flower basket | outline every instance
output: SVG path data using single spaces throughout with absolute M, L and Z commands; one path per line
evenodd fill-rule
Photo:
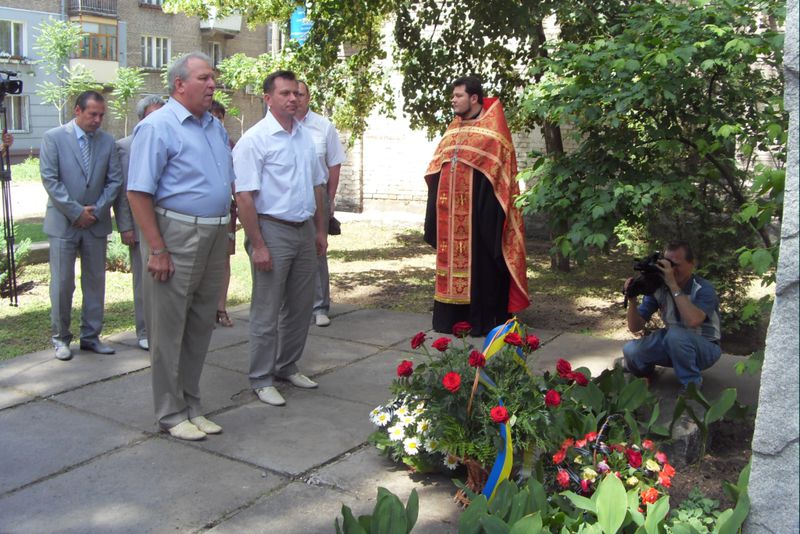
M 467 472 L 467 478 L 465 485 L 473 492 L 477 494 L 482 492 L 487 481 L 489 474 L 487 470 L 478 462 L 472 459 L 459 459 L 465 465 Z M 465 508 L 470 504 L 471 500 L 463 489 L 459 489 L 454 496 L 454 501 Z

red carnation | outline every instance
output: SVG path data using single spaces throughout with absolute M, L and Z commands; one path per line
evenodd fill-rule
M 538 349 L 540 345 L 540 339 L 535 335 L 529 335 L 527 336 L 526 337 L 526 343 L 531 351 L 534 351 Z
M 582 479 L 580 483 L 582 491 L 582 492 L 586 494 L 589 493 L 590 488 L 590 484 L 589 480 L 585 479 Z
M 408 360 L 404 360 L 397 366 L 397 375 L 401 377 L 407 377 L 412 375 L 413 371 L 413 363 Z
M 563 359 L 558 359 L 556 366 L 556 371 L 558 372 L 559 376 L 563 378 L 567 378 L 567 375 L 572 372 L 572 368 L 570 363 Z
M 655 458 L 659 463 L 664 464 L 668 462 L 668 458 L 666 454 L 660 451 L 659 451 L 655 453 Z
M 585 439 L 590 442 L 595 440 L 596 439 L 598 435 L 597 432 L 592 431 L 584 435 L 584 437 Z
M 426 336 L 424 332 L 418 332 L 411 340 L 411 347 L 412 349 L 416 349 L 421 346 L 424 342 L 426 338 Z
M 505 407 L 501 406 L 496 406 L 490 410 L 490 414 L 492 419 L 495 423 L 500 424 L 504 423 L 508 421 L 510 417 L 508 411 Z
M 556 465 L 561 464 L 564 460 L 566 456 L 566 450 L 563 448 L 553 455 L 552 459 L 554 464 Z
M 634 468 L 639 468 L 642 464 L 642 456 L 641 452 L 634 450 L 629 448 L 624 451 L 628 460 L 629 465 Z
M 436 349 L 442 352 L 446 351 L 451 341 L 450 339 L 445 337 L 441 337 L 433 342 L 431 346 Z
M 577 372 L 572 372 L 568 374 L 567 378 L 576 382 L 580 386 L 587 386 L 589 382 L 586 376 L 583 373 L 575 371 Z
M 662 468 L 662 473 L 669 477 L 673 477 L 675 474 L 675 468 L 670 465 L 671 464 L 665 463 Z
M 671 486 L 671 478 L 664 473 L 662 472 L 658 474 L 658 483 L 662 486 L 666 488 L 670 488 Z
M 645 490 L 644 489 L 641 493 L 642 502 L 645 504 L 651 504 L 655 503 L 658 499 L 659 495 L 658 490 L 652 487 Z
M 472 327 L 470 323 L 466 321 L 462 321 L 454 324 L 452 329 L 453 335 L 460 338 L 467 336 L 470 332 Z
M 568 488 L 570 479 L 567 471 L 563 469 L 559 469 L 556 478 L 559 485 L 563 488 Z
M 513 332 L 506 335 L 504 339 L 505 343 L 508 344 L 520 347 L 523 345 L 523 341 L 518 333 Z
M 455 393 L 459 390 L 461 383 L 461 378 L 459 374 L 455 372 L 448 372 L 443 378 L 442 383 L 445 388 L 451 392 Z
M 642 442 L 642 448 L 646 449 L 647 450 L 652 450 L 654 446 L 654 442 L 652 440 L 648 439 L 644 439 Z
M 553 407 L 558 406 L 561 402 L 561 397 L 559 393 L 555 390 L 551 389 L 545 395 L 544 401 L 547 406 L 551 406 Z
M 484 367 L 486 364 L 486 359 L 484 355 L 476 350 L 474 350 L 470 353 L 468 362 L 471 367 Z

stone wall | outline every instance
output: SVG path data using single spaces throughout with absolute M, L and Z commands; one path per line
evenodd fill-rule
M 798 245 L 798 224 L 800 220 L 798 205 L 798 177 L 800 166 L 798 161 L 800 82 L 798 78 L 800 63 L 798 56 L 798 9 L 796 0 L 787 2 L 784 68 L 786 80 L 785 105 L 790 117 L 783 218 L 781 232 L 780 255 L 776 284 L 776 295 L 769 326 L 754 435 L 752 445 L 752 467 L 749 485 L 751 509 L 744 531 L 752 533 L 797 533 L 800 529 L 798 487 L 800 483 L 800 364 L 800 346 L 798 339 L 800 325 L 798 261 L 800 257 Z

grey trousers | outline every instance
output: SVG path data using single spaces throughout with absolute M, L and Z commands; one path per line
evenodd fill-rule
M 219 295 L 227 253 L 227 225 L 200 225 L 181 222 L 157 214 L 157 223 L 175 268 L 174 273 L 167 282 L 155 281 L 149 273 L 143 276 L 142 282 L 147 330 L 149 336 L 153 394 L 156 420 L 162 429 L 168 429 L 188 419 L 202 414 L 200 400 L 199 383 L 204 362 L 214 327 L 216 306 Z M 149 252 L 147 242 L 142 240 L 140 244 L 144 272 Z
M 136 335 L 138 340 L 147 339 L 147 333 L 144 309 L 142 282 L 142 272 L 147 269 L 143 268 L 141 249 L 138 242 L 133 246 L 129 247 L 132 278 L 132 284 L 134 300 L 135 322 Z
M 274 377 L 286 377 L 299 371 L 296 364 L 303 352 L 310 324 L 313 303 L 314 277 L 317 266 L 314 223 L 310 220 L 297 228 L 269 220 L 259 219 L 260 230 L 271 255 L 273 267 L 269 272 L 252 269 L 252 293 L 250 315 L 250 382 L 253 389 L 274 385 Z M 252 256 L 251 242 L 245 241 L 247 253 Z
M 327 314 L 330 309 L 330 285 L 327 252 L 323 256 L 317 256 L 317 269 L 315 279 L 315 290 L 313 310 L 313 314 L 322 313 Z M 325 209 L 330 215 L 329 201 L 327 194 L 323 195 Z
M 87 230 L 78 230 L 73 237 L 67 238 L 50 237 L 49 241 L 51 320 L 53 341 L 69 344 L 73 338 L 71 330 L 71 314 L 73 295 L 75 288 L 75 263 L 77 256 L 81 257 L 81 287 L 83 296 L 81 318 L 80 339 L 85 340 L 97 340 L 102 330 L 104 311 L 105 279 L 105 265 L 107 242 L 107 236 L 97 237 Z

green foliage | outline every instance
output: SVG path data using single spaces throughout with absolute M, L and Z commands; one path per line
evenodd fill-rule
M 762 349 L 751 354 L 747 359 L 738 362 L 734 365 L 736 374 L 741 376 L 746 373 L 749 375 L 754 375 L 760 372 L 763 366 L 765 351 Z
M 680 503 L 677 509 L 672 510 L 670 517 L 671 521 L 689 526 L 701 534 L 710 534 L 716 521 L 720 514 L 719 505 L 719 501 L 707 498 L 698 488 L 693 488 L 686 499 Z
M 9 259 L 7 256 L 7 245 L 5 225 L 0 222 L 0 286 L 5 292 L 8 279 L 10 273 L 8 269 L 9 265 Z M 14 243 L 15 244 L 14 255 L 17 276 L 20 276 L 24 267 L 26 259 L 30 252 L 31 240 L 26 238 L 26 239 L 17 240 L 15 236 Z M 18 231 L 15 225 L 14 231 L 16 237 Z
M 29 155 L 23 162 L 15 164 L 11 166 L 11 177 L 12 183 L 41 183 L 41 178 L 39 166 L 39 159 Z
M 356 519 L 353 515 L 351 510 L 347 505 L 342 505 L 342 524 L 340 525 L 338 517 L 335 521 L 335 527 L 337 534 L 406 534 L 411 532 L 418 518 L 419 504 L 418 495 L 415 489 L 411 492 L 405 508 L 397 496 L 383 487 L 379 487 L 377 499 L 372 514 L 360 516 Z
M 136 67 L 119 67 L 117 71 L 116 79 L 114 83 L 114 88 L 112 92 L 113 99 L 109 103 L 109 107 L 114 117 L 120 119 L 124 119 L 124 132 L 127 137 L 128 133 L 128 118 L 130 110 L 130 105 L 132 101 L 140 91 L 143 86 L 145 81 L 143 69 Z
M 737 392 L 735 388 L 728 388 L 723 391 L 718 399 L 711 401 L 706 398 L 693 382 L 689 384 L 685 393 L 678 397 L 673 414 L 672 422 L 670 426 L 670 435 L 675 424 L 684 412 L 688 414 L 701 431 L 701 446 L 699 455 L 700 459 L 704 457 L 711 425 L 716 422 L 721 420 L 729 414 L 746 413 L 747 409 L 736 402 Z
M 130 253 L 129 246 L 122 243 L 120 234 L 117 232 L 112 232 L 109 237 L 106 254 L 106 268 L 108 271 L 131 272 L 130 257 Z
M 702 275 L 712 279 L 719 292 L 724 313 L 739 314 L 749 276 L 771 279 L 777 251 L 769 230 L 781 217 L 788 114 L 783 110 L 782 35 L 775 29 L 783 17 L 783 2 L 769 0 L 722 0 L 703 2 L 630 2 L 622 15 L 598 7 L 604 14 L 580 40 L 563 39 L 549 49 L 550 55 L 537 60 L 530 75 L 541 77 L 538 84 L 527 86 L 521 107 L 528 121 L 569 125 L 578 150 L 570 154 L 553 154 L 540 158 L 529 174 L 539 181 L 517 201 L 527 212 L 546 212 L 556 234 L 554 249 L 581 262 L 592 250 L 609 250 L 616 242 L 658 248 L 668 239 L 683 238 L 695 244 Z M 770 165 L 758 164 L 768 158 Z

